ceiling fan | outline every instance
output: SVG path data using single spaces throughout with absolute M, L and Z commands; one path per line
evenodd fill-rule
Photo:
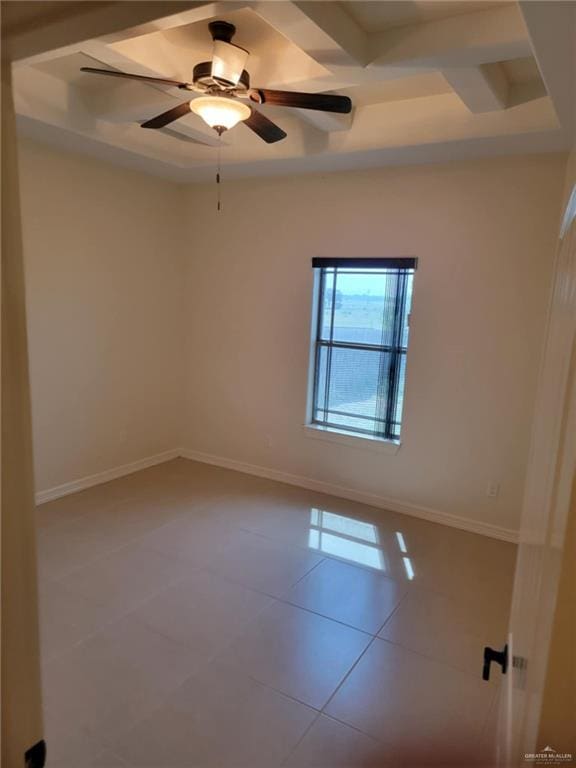
M 282 129 L 245 101 L 261 104 L 308 109 L 346 114 L 351 112 L 352 104 L 348 97 L 330 94 L 315 94 L 255 88 L 250 87 L 250 75 L 244 68 L 250 52 L 230 42 L 236 31 L 235 25 L 222 21 L 213 21 L 208 25 L 213 39 L 213 56 L 211 61 L 198 63 L 194 68 L 192 82 L 183 82 L 176 80 L 131 74 L 115 70 L 81 67 L 82 72 L 130 79 L 145 82 L 162 84 L 197 93 L 202 95 L 186 101 L 141 124 L 144 129 L 159 129 L 192 112 L 198 115 L 220 135 L 226 130 L 242 122 L 268 144 L 284 139 L 287 135 Z

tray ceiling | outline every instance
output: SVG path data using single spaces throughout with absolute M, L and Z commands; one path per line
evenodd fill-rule
M 223 135 L 221 157 L 229 175 L 325 170 L 498 153 L 560 150 L 569 146 L 572 126 L 567 124 L 570 105 L 557 100 L 575 99 L 566 82 L 566 94 L 561 91 L 562 72 L 551 53 L 559 38 L 537 39 L 531 29 L 534 2 L 415 2 L 280 2 L 179 3 L 180 12 L 139 23 L 137 7 L 123 30 L 19 59 L 14 68 L 15 96 L 20 129 L 29 135 L 181 180 L 200 180 L 213 174 L 218 136 L 192 113 L 160 131 L 141 130 L 140 123 L 184 100 L 179 89 L 82 74 L 80 66 L 110 67 L 133 73 L 190 80 L 194 64 L 212 58 L 208 21 L 223 18 L 238 27 L 234 42 L 251 51 L 247 67 L 254 86 L 316 92 L 332 91 L 348 95 L 355 105 L 352 115 L 338 115 L 268 106 L 260 109 L 289 134 L 286 140 L 267 146 L 241 124 Z M 553 7 L 569 3 L 547 3 L 551 14 L 567 13 Z

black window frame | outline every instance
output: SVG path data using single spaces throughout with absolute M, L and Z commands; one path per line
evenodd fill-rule
M 407 356 L 408 342 L 403 346 L 404 326 L 403 319 L 405 315 L 408 286 L 408 277 L 413 277 L 417 268 L 417 259 L 412 257 L 377 259 L 342 259 L 316 258 L 312 260 L 312 269 L 319 270 L 318 281 L 315 285 L 316 295 L 315 309 L 314 364 L 310 421 L 312 425 L 335 430 L 355 436 L 398 442 L 400 438 L 402 416 L 396 421 L 402 356 Z M 334 341 L 334 318 L 336 306 L 337 275 L 339 269 L 346 269 L 349 275 L 353 269 L 359 273 L 393 271 L 398 276 L 394 305 L 394 324 L 391 344 L 370 344 L 358 342 Z M 383 389 L 384 376 L 386 376 L 386 388 L 385 407 L 376 418 L 329 408 L 328 394 L 330 383 L 331 355 L 334 348 L 376 351 L 392 355 L 386 371 L 381 363 L 378 386 Z M 327 271 L 334 272 L 329 339 L 323 338 L 324 298 Z M 328 358 L 323 407 L 318 406 L 320 368 L 320 355 L 323 348 L 327 350 Z M 329 413 L 351 417 L 357 420 L 364 419 L 375 426 L 366 429 L 335 423 L 327 418 Z M 317 418 L 317 413 L 324 411 L 324 419 Z

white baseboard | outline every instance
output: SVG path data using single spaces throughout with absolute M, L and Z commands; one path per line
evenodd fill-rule
M 189 449 L 181 449 L 178 455 L 188 459 L 229 469 L 247 474 L 269 479 L 361 503 L 433 522 L 512 543 L 518 543 L 518 534 L 514 530 L 416 505 L 302 476 L 290 474 L 276 469 L 254 465 Z
M 41 504 L 118 478 L 176 458 L 180 457 L 292 485 L 411 516 L 512 543 L 517 543 L 518 535 L 516 531 L 491 524 L 458 516 L 413 504 L 302 476 L 290 474 L 276 469 L 246 463 L 232 459 L 187 449 L 173 449 L 127 464 L 35 493 L 36 504 Z
M 121 477 L 179 457 L 182 453 L 177 449 L 172 449 L 140 460 L 72 481 L 35 493 L 36 504 L 41 504 Z

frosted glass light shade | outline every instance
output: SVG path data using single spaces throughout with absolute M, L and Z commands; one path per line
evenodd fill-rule
M 214 40 L 213 50 L 211 76 L 217 81 L 223 82 L 227 85 L 237 85 L 247 61 L 249 54 L 247 51 L 231 43 L 220 40 Z
M 232 128 L 239 122 L 247 119 L 251 113 L 251 109 L 245 104 L 235 99 L 217 96 L 205 96 L 192 100 L 190 104 L 191 111 L 198 115 L 211 127 L 220 127 L 228 129 Z

